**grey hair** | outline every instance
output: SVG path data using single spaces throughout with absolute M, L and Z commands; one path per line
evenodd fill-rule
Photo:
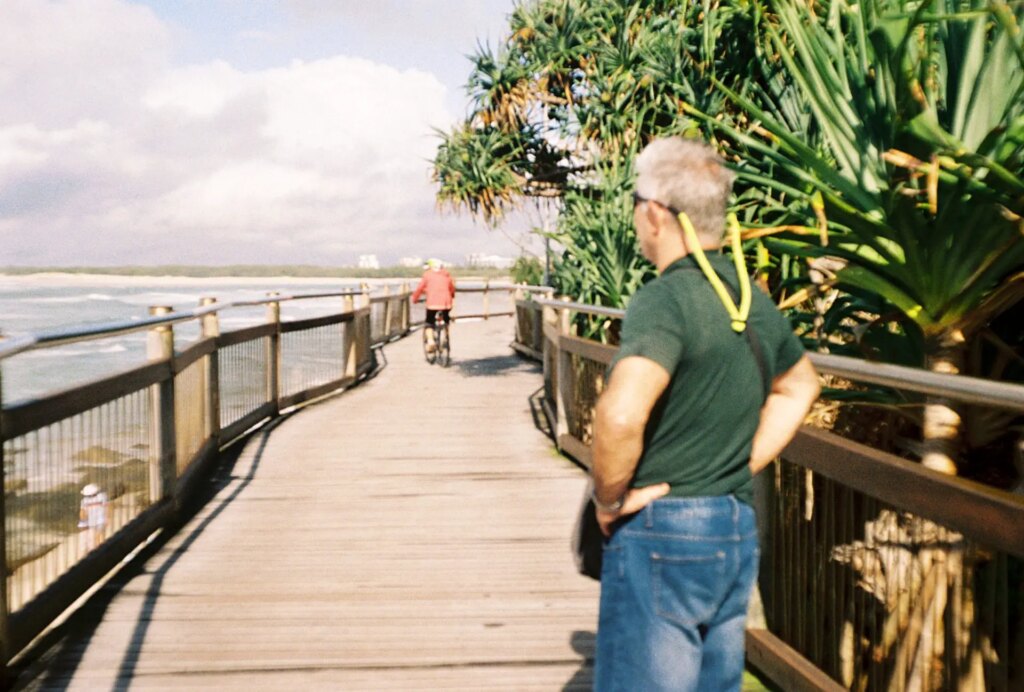
M 720 243 L 724 234 L 727 203 L 735 176 L 713 149 L 704 143 L 676 136 L 654 140 L 643 149 L 636 161 L 636 193 L 643 198 L 653 200 L 687 214 L 702 241 Z

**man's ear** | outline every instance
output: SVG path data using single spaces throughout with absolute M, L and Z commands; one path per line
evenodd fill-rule
M 667 229 L 671 229 L 674 225 L 674 216 L 668 209 L 661 205 L 656 203 L 649 203 L 645 205 L 645 212 L 652 231 L 655 235 L 659 235 Z

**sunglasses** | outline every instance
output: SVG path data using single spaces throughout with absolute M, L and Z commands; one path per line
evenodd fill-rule
M 644 197 L 634 191 L 633 194 L 634 207 L 638 206 L 641 203 L 646 202 L 656 204 L 670 211 L 675 216 L 677 217 L 682 213 L 673 207 L 660 202 L 656 200 Z

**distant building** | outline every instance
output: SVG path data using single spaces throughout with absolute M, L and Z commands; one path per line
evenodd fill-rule
M 366 255 L 359 255 L 358 267 L 362 269 L 380 269 L 380 264 L 376 255 L 374 254 L 370 254 Z
M 403 257 L 398 260 L 398 265 L 402 267 L 417 268 L 423 266 L 424 260 L 420 257 Z
M 511 268 L 515 262 L 514 258 L 498 256 L 499 255 L 490 255 L 482 253 L 471 253 L 466 256 L 466 263 L 468 267 L 472 267 L 483 268 L 483 267 L 505 269 Z

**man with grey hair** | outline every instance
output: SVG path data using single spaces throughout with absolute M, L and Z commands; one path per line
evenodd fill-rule
M 594 494 L 598 521 L 608 539 L 604 552 L 595 674 L 595 690 L 736 690 L 742 681 L 746 611 L 760 556 L 752 500 L 752 476 L 772 461 L 792 439 L 819 391 L 817 374 L 787 321 L 767 296 L 754 289 L 748 314 L 738 320 L 711 282 L 718 281 L 734 302 L 744 288 L 731 259 L 720 253 L 733 176 L 713 150 L 702 143 L 675 137 L 653 141 L 637 158 L 634 221 L 641 253 L 656 266 L 660 275 L 631 297 L 624 321 L 621 344 L 595 412 L 593 456 Z

